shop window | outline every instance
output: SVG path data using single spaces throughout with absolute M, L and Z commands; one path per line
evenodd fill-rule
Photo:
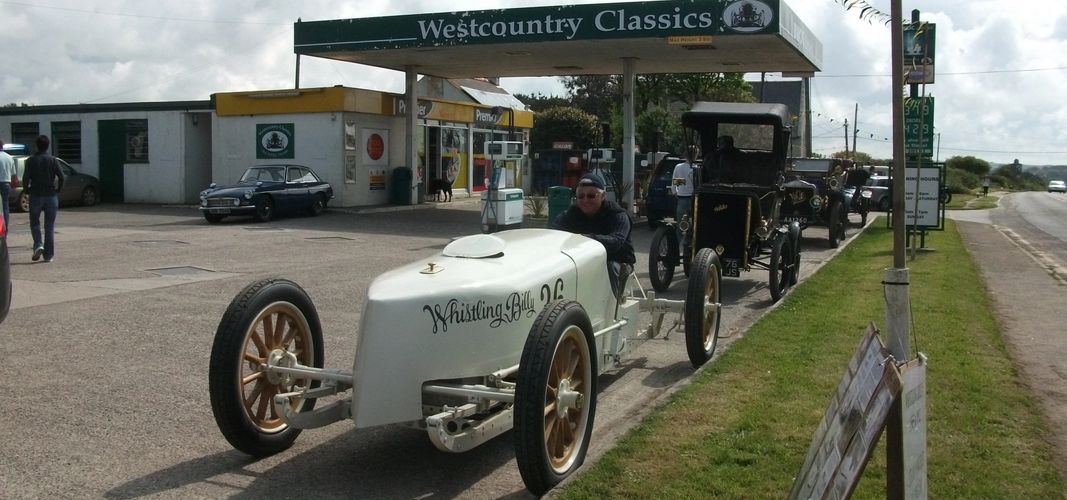
M 52 145 L 54 155 L 65 160 L 69 163 L 79 164 L 82 162 L 81 155 L 81 123 L 77 121 L 69 122 L 52 122 Z
M 126 163 L 148 163 L 149 159 L 148 127 L 147 120 L 127 120 L 125 125 L 126 133 Z
M 24 122 L 20 123 L 12 123 L 12 143 L 25 145 L 29 151 L 36 151 L 35 141 L 37 136 L 40 135 L 39 128 L 39 123 L 35 122 Z

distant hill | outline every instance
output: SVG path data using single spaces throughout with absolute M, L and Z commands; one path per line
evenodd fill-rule
M 1061 180 L 1067 180 L 1067 165 L 1043 165 L 1041 166 L 1025 166 L 1024 171 L 1036 174 L 1048 180 L 1058 179 Z

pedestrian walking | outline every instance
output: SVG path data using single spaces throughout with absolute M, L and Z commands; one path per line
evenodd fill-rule
M 39 261 L 43 256 L 46 262 L 51 262 L 55 259 L 54 236 L 54 228 L 58 210 L 58 193 L 62 188 L 65 180 L 56 158 L 48 153 L 50 141 L 46 135 L 39 135 L 36 139 L 37 152 L 26 160 L 22 182 L 23 188 L 29 195 L 29 210 L 33 247 L 32 261 Z M 43 238 L 42 237 L 40 219 L 43 211 L 45 222 Z
M 9 154 L 2 150 L 4 145 L 3 141 L 0 139 L 0 202 L 2 205 L 4 227 L 10 229 L 9 219 L 10 209 L 10 198 L 11 180 L 17 176 L 14 159 Z

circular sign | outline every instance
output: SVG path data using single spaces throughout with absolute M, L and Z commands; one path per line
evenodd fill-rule
M 273 153 L 277 153 L 286 150 L 289 145 L 290 139 L 284 130 L 272 130 L 267 133 L 263 134 L 260 139 L 261 146 L 267 151 Z
M 373 160 L 377 161 L 383 156 L 385 144 L 383 139 L 379 134 L 375 133 L 368 138 L 366 146 L 368 156 Z
M 775 11 L 767 4 L 759 0 L 739 0 L 727 5 L 723 10 L 722 18 L 726 26 L 733 31 L 742 32 L 756 32 L 764 29 L 771 24 Z

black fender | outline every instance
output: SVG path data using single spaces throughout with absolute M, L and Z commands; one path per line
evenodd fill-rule
M 799 248 L 799 240 L 801 232 L 801 227 L 799 223 L 794 221 L 789 223 L 787 227 L 787 232 L 791 241 L 794 245 L 793 248 Z

